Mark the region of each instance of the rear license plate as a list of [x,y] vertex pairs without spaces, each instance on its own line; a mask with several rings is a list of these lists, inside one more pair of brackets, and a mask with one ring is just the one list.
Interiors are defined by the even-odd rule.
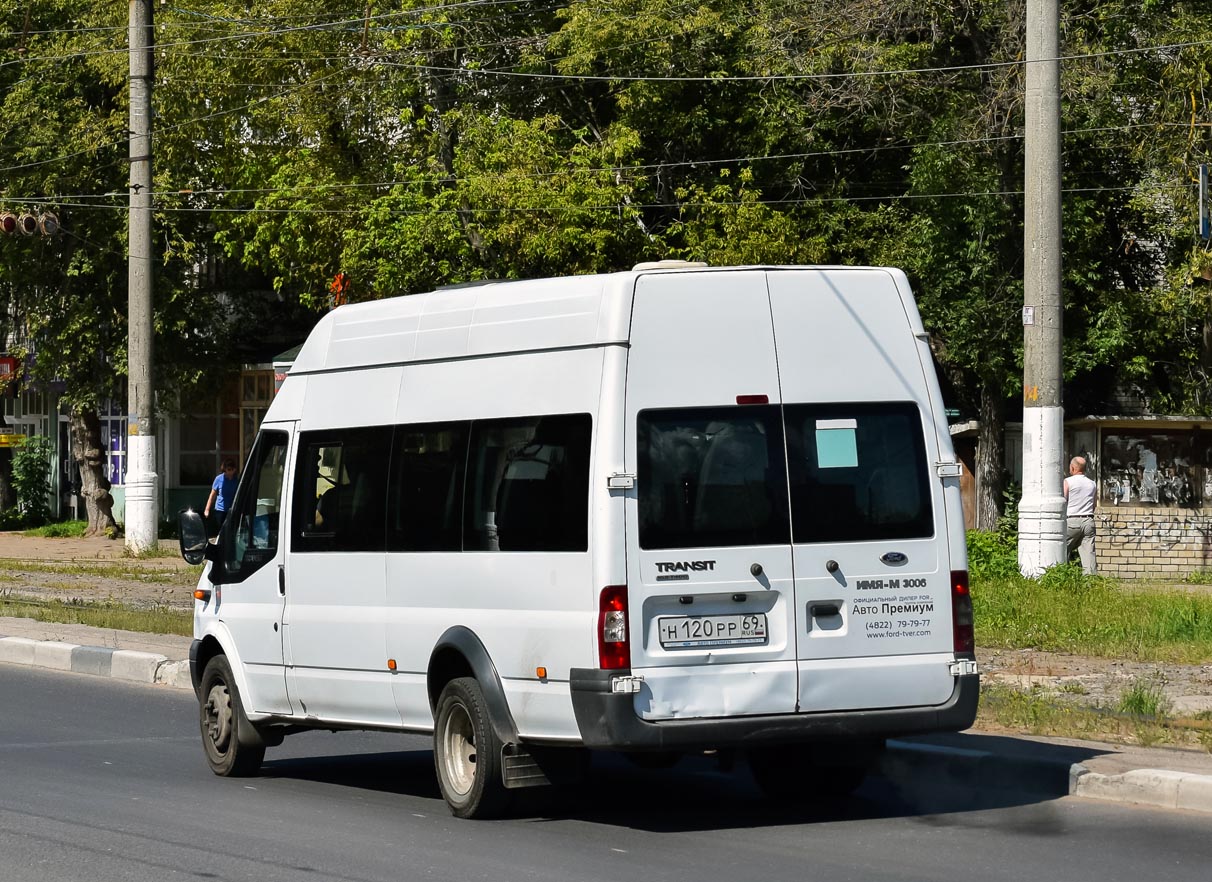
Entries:
[[750,645],[767,643],[767,618],[765,614],[721,615],[677,617],[662,617],[658,619],[658,631],[661,647],[667,649],[719,646]]

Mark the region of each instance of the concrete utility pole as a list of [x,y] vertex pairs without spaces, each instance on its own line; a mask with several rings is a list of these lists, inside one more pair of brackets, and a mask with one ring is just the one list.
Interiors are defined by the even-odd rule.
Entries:
[[151,213],[152,205],[152,126],[151,103],[153,68],[152,0],[129,0],[129,71],[130,137],[129,150],[130,172],[128,273],[128,422],[125,521],[126,547],[135,553],[156,547],[158,535],[159,504],[155,433],[154,392],[152,381],[153,337]]
[[1060,107],[1059,17],[1058,0],[1026,0],[1025,131],[1025,261],[1024,276],[1023,495],[1019,509],[1018,559],[1021,573],[1032,578],[1065,559],[1065,501],[1062,493],[1063,461],[1061,240]]

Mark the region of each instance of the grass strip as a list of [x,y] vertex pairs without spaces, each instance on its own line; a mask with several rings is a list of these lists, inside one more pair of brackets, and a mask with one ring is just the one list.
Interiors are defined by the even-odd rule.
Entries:
[[22,531],[22,536],[46,538],[82,538],[89,524],[86,520],[69,520],[44,525]]
[[192,635],[192,610],[177,610],[165,607],[155,607],[147,609],[132,608],[115,602],[91,603],[66,603],[56,600],[45,601],[9,595],[0,598],[0,615],[57,624],[74,624],[155,634]]
[[1034,649],[1098,657],[1203,665],[1212,660],[1212,595],[1161,589],[1136,590],[1112,580],[1081,576],[1074,578],[1030,580],[1012,576],[975,579],[972,590],[978,646],[983,648]]
[[1173,719],[1163,712],[1154,715],[1117,712],[1102,708],[1058,701],[1039,689],[1023,690],[996,683],[984,683],[982,687],[975,728],[987,730],[1001,729],[1043,736],[1138,744],[1145,746],[1163,745],[1187,748],[1201,748],[1212,753],[1212,722],[1202,714],[1190,721]]
[[202,566],[177,568],[155,567],[141,567],[136,564],[123,562],[107,563],[90,563],[28,560],[0,558],[0,572],[39,573],[92,576],[99,578],[180,585],[191,585],[197,582]]

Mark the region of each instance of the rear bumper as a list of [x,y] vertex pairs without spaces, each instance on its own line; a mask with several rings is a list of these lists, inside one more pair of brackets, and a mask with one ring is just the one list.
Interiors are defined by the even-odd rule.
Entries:
[[718,718],[650,721],[639,718],[634,711],[634,695],[610,692],[613,678],[630,674],[629,670],[571,669],[571,698],[584,746],[597,749],[638,750],[704,749],[768,744],[839,740],[857,736],[888,737],[969,729],[975,720],[979,695],[979,674],[957,676],[953,692],[949,700],[938,706]]

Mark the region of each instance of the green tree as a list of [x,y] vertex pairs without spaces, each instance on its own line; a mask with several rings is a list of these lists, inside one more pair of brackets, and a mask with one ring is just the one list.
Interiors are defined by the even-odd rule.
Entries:
[[[0,244],[0,299],[6,308],[9,349],[26,359],[28,383],[62,389],[62,401],[71,411],[73,448],[80,470],[91,535],[115,529],[98,416],[100,402],[124,399],[126,364],[126,195],[128,188],[127,9],[113,4],[80,5],[69,0],[33,0],[0,13],[0,147],[3,157],[4,202],[10,210],[56,214],[62,231],[55,235],[9,236]],[[221,363],[229,342],[223,334],[210,333],[207,319],[219,313],[220,293],[199,270],[207,249],[204,215],[174,212],[172,202],[157,196],[156,239],[158,248],[156,278],[157,387],[182,387],[201,381],[206,366]],[[181,179],[180,168],[166,164],[156,181]]]

